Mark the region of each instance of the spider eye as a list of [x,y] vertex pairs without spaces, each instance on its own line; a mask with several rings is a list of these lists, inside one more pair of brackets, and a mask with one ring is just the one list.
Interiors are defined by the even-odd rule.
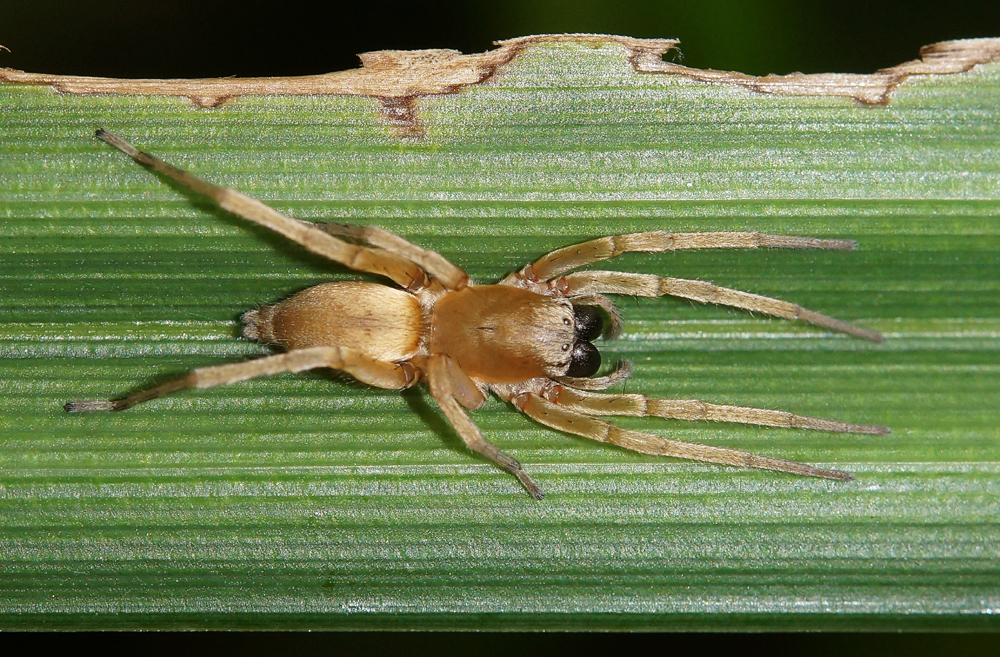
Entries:
[[576,335],[579,340],[590,342],[600,336],[603,330],[603,318],[596,308],[592,306],[574,306],[575,324]]
[[578,378],[591,376],[597,372],[601,363],[601,357],[599,352],[595,346],[589,342],[581,341],[576,344],[573,349],[570,366],[566,373],[566,376]]

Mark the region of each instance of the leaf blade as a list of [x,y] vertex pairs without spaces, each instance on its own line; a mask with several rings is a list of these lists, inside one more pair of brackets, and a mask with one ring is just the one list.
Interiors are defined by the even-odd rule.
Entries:
[[[195,109],[179,98],[56,95],[44,89],[0,85],[3,221],[0,406],[3,625],[7,627],[199,627],[757,629],[985,627],[996,601],[1000,310],[994,296],[1000,271],[996,99],[999,65],[905,82],[887,107],[862,107],[840,98],[789,98],[636,73],[612,44],[595,48],[563,43],[533,48],[489,84],[419,101],[427,139],[401,143],[383,123],[375,102],[358,97],[244,98],[214,110]],[[112,127],[141,147],[221,184],[233,185],[303,219],[375,223],[442,252],[480,280],[492,280],[552,248],[612,231],[744,229],[858,239],[862,250],[851,254],[744,252],[628,256],[614,269],[696,278],[787,299],[889,334],[887,344],[872,346],[807,327],[676,301],[623,299],[628,333],[604,352],[637,362],[628,391],[760,406],[894,427],[890,437],[847,437],[711,424],[622,420],[672,436],[853,470],[859,481],[848,485],[649,458],[546,431],[495,402],[474,416],[488,437],[519,458],[549,493],[540,505],[489,464],[468,455],[425,396],[372,391],[312,373],[175,396],[119,415],[65,416],[59,409],[68,399],[110,396],[196,367],[265,353],[237,338],[237,314],[316,282],[355,277],[209,207],[88,139],[96,125]]]

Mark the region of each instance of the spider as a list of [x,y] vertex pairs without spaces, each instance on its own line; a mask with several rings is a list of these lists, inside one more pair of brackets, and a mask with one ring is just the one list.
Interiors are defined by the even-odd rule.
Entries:
[[447,259],[379,228],[305,222],[290,218],[237,190],[219,187],[146,153],[107,131],[97,130],[96,136],[145,166],[213,200],[221,208],[274,231],[328,259],[358,271],[385,276],[396,286],[367,282],[332,282],[310,287],[286,299],[242,314],[242,336],[284,351],[251,361],[195,369],[185,376],[113,401],[81,401],[65,404],[68,412],[120,410],[188,388],[211,388],[263,376],[321,368],[342,370],[362,382],[379,388],[401,390],[426,379],[432,395],[467,447],[515,476],[534,498],[541,499],[544,493],[517,461],[487,441],[463,409],[480,409],[490,392],[546,427],[644,453],[847,481],[854,475],[730,449],[669,440],[653,434],[623,429],[594,416],[650,416],[687,420],[707,420],[863,434],[887,434],[887,427],[853,424],[764,409],[722,405],[693,400],[652,399],[644,395],[599,393],[630,377],[631,365],[624,361],[606,375],[596,376],[602,359],[593,342],[597,337],[614,338],[621,332],[622,318],[607,294],[655,297],[666,295],[738,308],[811,324],[878,343],[881,335],[787,302],[691,280],[621,272],[573,270],[630,252],[659,252],[683,249],[752,248],[855,249],[854,241],[768,235],[750,232],[683,233],[647,232],[602,237],[553,251],[493,284],[478,285]]

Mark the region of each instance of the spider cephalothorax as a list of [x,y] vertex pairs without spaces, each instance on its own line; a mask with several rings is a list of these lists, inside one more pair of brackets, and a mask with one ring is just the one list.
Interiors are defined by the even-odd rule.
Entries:
[[703,281],[607,271],[573,271],[627,252],[657,252],[682,249],[778,247],[853,250],[855,242],[747,233],[669,233],[658,231],[603,237],[553,251],[493,285],[471,284],[466,273],[433,251],[427,251],[379,228],[307,223],[292,219],[237,191],[216,186],[138,150],[110,133],[98,131],[97,136],[141,163],[215,200],[221,207],[286,236],[310,250],[353,269],[388,277],[397,287],[368,282],[338,282],[319,285],[242,315],[244,337],[283,349],[283,353],[246,362],[196,369],[186,376],[114,401],[88,401],[67,403],[66,411],[118,410],[186,388],[207,388],[271,374],[327,367],[342,370],[370,386],[400,390],[425,379],[436,401],[468,447],[513,473],[536,499],[543,493],[518,462],[485,440],[462,408],[480,408],[490,391],[545,426],[646,453],[843,480],[853,479],[849,473],[754,455],[736,450],[672,441],[650,433],[625,430],[594,416],[624,415],[713,420],[853,433],[885,434],[886,427],[850,424],[770,410],[719,405],[693,400],[657,400],[637,394],[597,394],[629,376],[632,367],[625,363],[604,376],[596,377],[602,359],[593,341],[602,335],[613,339],[621,330],[622,320],[608,294],[656,297],[667,295],[730,306],[809,323],[874,341],[882,340],[880,335],[784,301],[715,286]]

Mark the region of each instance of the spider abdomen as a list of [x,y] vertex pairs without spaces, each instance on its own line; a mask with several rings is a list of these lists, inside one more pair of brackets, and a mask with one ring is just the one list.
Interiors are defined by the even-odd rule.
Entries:
[[266,344],[276,345],[291,350],[323,346],[336,346],[354,349],[382,362],[400,362],[413,356],[418,352],[422,323],[422,310],[416,298],[405,291],[379,284],[363,282],[335,282],[310,287],[280,302],[247,312],[242,316],[244,336]]

